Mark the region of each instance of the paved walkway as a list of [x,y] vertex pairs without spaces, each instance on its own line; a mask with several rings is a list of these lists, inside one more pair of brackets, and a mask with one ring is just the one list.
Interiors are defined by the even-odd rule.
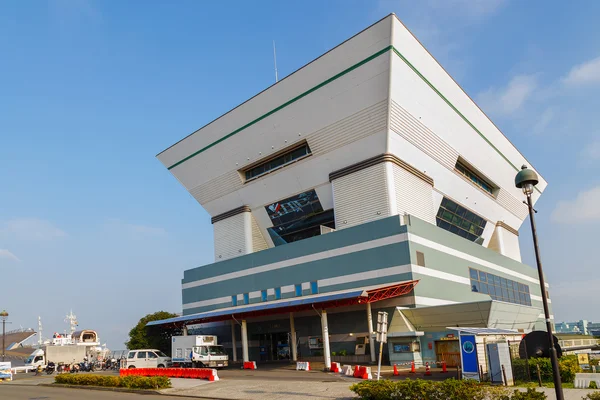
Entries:
[[249,400],[264,399],[274,400],[297,399],[326,400],[334,400],[351,399],[355,397],[348,387],[353,383],[344,380],[334,381],[288,381],[240,380],[223,380],[186,388],[179,387],[179,383],[173,380],[173,388],[160,391],[167,395],[194,396],[213,399]]

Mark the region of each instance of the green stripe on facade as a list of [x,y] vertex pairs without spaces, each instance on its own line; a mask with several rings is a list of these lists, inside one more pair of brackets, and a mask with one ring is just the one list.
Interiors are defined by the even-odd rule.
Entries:
[[[394,46],[390,45],[339,73],[297,96],[254,120],[210,144],[168,167],[169,170],[179,165],[201,153],[232,136],[251,126],[308,95],[322,87],[334,81],[359,67],[380,56],[391,50],[404,62],[453,110],[482,138],[507,162],[517,171],[520,169],[515,165],[478,129],[443,95],[428,79],[403,56]],[[539,189],[535,187],[536,190],[541,193]]]
[[203,148],[169,167],[168,168],[169,170],[192,158],[197,155],[219,143],[230,137],[251,126],[273,114],[278,111],[299,100],[313,92],[345,75],[350,72],[376,58],[392,49],[391,45],[376,53],[330,78],[297,96],[283,104],[236,130],[216,141]]

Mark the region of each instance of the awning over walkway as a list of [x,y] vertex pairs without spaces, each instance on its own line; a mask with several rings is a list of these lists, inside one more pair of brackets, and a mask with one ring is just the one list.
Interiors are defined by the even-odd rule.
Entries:
[[162,320],[149,322],[146,326],[154,326],[159,325],[177,327],[187,325],[236,319],[244,319],[263,316],[305,311],[313,309],[326,309],[371,303],[396,297],[410,293],[419,280],[414,280],[395,283],[388,286],[367,288],[333,292],[265,302],[264,303],[230,307],[207,312],[194,314]]
[[463,326],[472,327],[517,330],[515,329],[532,330],[542,310],[538,308],[491,300],[478,302],[464,303],[409,309],[400,309],[401,313],[410,321],[416,330],[437,331],[444,331],[450,326],[459,327]]
[[460,327],[449,327],[446,329],[458,331],[460,335],[461,333],[479,336],[494,335],[523,335],[520,333],[516,330],[503,329],[489,328],[482,328]]

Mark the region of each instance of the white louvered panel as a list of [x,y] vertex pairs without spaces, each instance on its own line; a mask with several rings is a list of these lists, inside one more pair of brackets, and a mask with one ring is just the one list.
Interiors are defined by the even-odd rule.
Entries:
[[247,245],[248,239],[246,236],[249,213],[241,213],[217,222],[213,224],[214,235],[215,257],[216,262],[236,257],[251,252]]
[[397,213],[401,215],[406,213],[431,223],[435,225],[435,216],[433,204],[433,187],[429,184],[396,164],[392,164],[397,208]]
[[336,224],[336,229],[342,229],[361,224],[370,221],[386,217],[392,215],[387,187],[385,168],[385,163],[380,163],[332,181],[334,198],[334,205]]
[[387,101],[382,101],[334,123],[307,136],[307,140],[312,151],[313,155],[320,155],[358,140],[381,131],[385,129],[387,114]]
[[258,224],[255,218],[251,214],[252,232],[252,251],[255,252],[267,249],[268,245],[261,232]]
[[[318,156],[373,134],[380,132],[385,129],[387,114],[387,101],[382,101],[310,134],[306,138],[313,155]],[[240,189],[243,185],[242,179],[237,171],[232,171],[194,188],[190,192],[195,199],[202,205]]]
[[240,188],[244,185],[238,171],[231,171],[223,175],[204,184],[198,186],[191,190],[190,193],[200,204],[204,204],[219,198]]
[[390,115],[391,129],[430,156],[448,168],[453,169],[458,158],[458,153],[449,145],[441,139],[411,114],[392,100]]
[[497,202],[510,211],[522,220],[526,218],[528,211],[527,206],[521,201],[520,201],[503,188],[500,188],[496,197]]

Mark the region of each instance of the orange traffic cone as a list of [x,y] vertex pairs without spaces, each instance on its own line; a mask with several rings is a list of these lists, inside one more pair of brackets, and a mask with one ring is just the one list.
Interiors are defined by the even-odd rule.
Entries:
[[426,364],[426,370],[425,374],[426,376],[430,376],[432,375],[431,372],[430,367],[428,361]]
[[393,374],[394,376],[398,376],[399,375],[398,371],[397,366],[395,363],[393,369]]
[[413,360],[411,363],[411,368],[410,373],[416,373],[415,364],[415,363]]

